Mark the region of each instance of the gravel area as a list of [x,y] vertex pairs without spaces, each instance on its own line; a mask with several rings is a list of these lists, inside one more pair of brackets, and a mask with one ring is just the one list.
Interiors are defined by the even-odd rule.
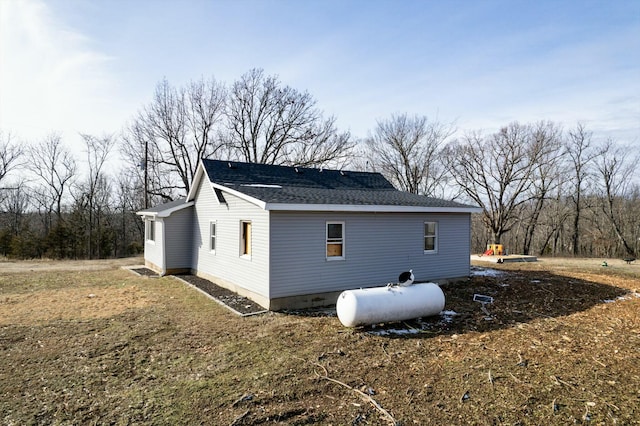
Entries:
[[154,271],[148,268],[144,267],[142,268],[132,268],[131,270],[142,276],[155,277],[159,277],[159,275]]
[[253,315],[259,313],[266,312],[265,308],[259,305],[253,301],[245,297],[239,295],[227,289],[221,287],[206,279],[193,275],[187,274],[189,275],[180,275],[177,277],[197,287],[211,296],[215,299],[243,316]]

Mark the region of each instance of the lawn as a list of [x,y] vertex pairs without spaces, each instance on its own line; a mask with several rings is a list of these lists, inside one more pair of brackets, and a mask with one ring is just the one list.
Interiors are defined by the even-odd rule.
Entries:
[[[177,279],[140,277],[109,263],[104,268],[7,266],[0,262],[0,416],[1,424],[175,424],[238,425],[285,424],[351,425],[538,424],[638,424],[640,405],[640,265],[613,261],[605,268],[596,260],[544,260],[534,264],[482,265],[470,280],[445,286],[446,313],[432,318],[358,329],[345,329],[330,310],[238,316]],[[475,292],[495,298],[488,317],[472,299]]]

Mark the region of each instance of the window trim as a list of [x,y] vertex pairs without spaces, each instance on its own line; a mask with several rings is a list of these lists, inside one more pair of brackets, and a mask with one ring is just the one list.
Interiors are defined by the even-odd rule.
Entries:
[[[252,253],[252,220],[240,220],[240,236],[239,240],[240,244],[239,250],[239,254],[241,258],[251,259]],[[245,239],[245,229],[247,229],[249,234],[248,243]],[[244,227],[248,225],[248,228]]]
[[147,218],[145,221],[145,241],[151,243],[155,244],[156,238],[156,220],[153,218]]
[[[344,221],[326,221],[325,226],[325,257],[327,261],[337,261],[346,259],[346,227]],[[342,235],[340,239],[330,239],[329,236],[329,225],[341,225]],[[342,245],[342,252],[341,256],[328,256],[328,247],[330,243],[334,244],[339,243]],[[331,242],[330,240],[335,240]]]
[[[433,254],[438,253],[439,227],[439,223],[436,221],[423,221],[423,254]],[[428,250],[424,249],[426,240],[428,238],[434,238],[434,250]],[[434,224],[435,230],[433,234],[427,234],[426,228],[428,224]]]
[[209,222],[209,250],[210,252],[215,254],[216,250],[217,236],[217,221],[214,220]]

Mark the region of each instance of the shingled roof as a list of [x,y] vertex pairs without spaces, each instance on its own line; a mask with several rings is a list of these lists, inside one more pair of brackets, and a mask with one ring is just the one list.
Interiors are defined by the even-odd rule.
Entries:
[[173,212],[193,205],[193,202],[187,202],[186,198],[181,198],[143,210],[137,212],[138,215],[145,216],[165,217],[170,216]]
[[292,210],[294,205],[301,210],[324,210],[335,209],[337,205],[346,210],[358,210],[357,206],[369,206],[368,211],[375,205],[380,210],[396,210],[400,208],[417,208],[421,210],[472,212],[479,211],[477,207],[441,199],[427,197],[397,190],[392,184],[379,173],[293,167],[202,159],[202,166],[214,188],[232,191],[258,201],[267,209]]

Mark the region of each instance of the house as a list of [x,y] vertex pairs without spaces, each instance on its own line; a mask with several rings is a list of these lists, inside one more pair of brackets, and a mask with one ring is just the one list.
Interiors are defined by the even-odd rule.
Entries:
[[272,310],[333,304],[342,290],[384,285],[397,281],[400,272],[412,269],[416,280],[443,281],[470,276],[470,214],[481,210],[476,207],[399,191],[379,173],[331,170],[222,161],[204,159],[199,165],[188,197],[138,212],[145,222],[145,265],[163,274],[191,272],[247,297]]

